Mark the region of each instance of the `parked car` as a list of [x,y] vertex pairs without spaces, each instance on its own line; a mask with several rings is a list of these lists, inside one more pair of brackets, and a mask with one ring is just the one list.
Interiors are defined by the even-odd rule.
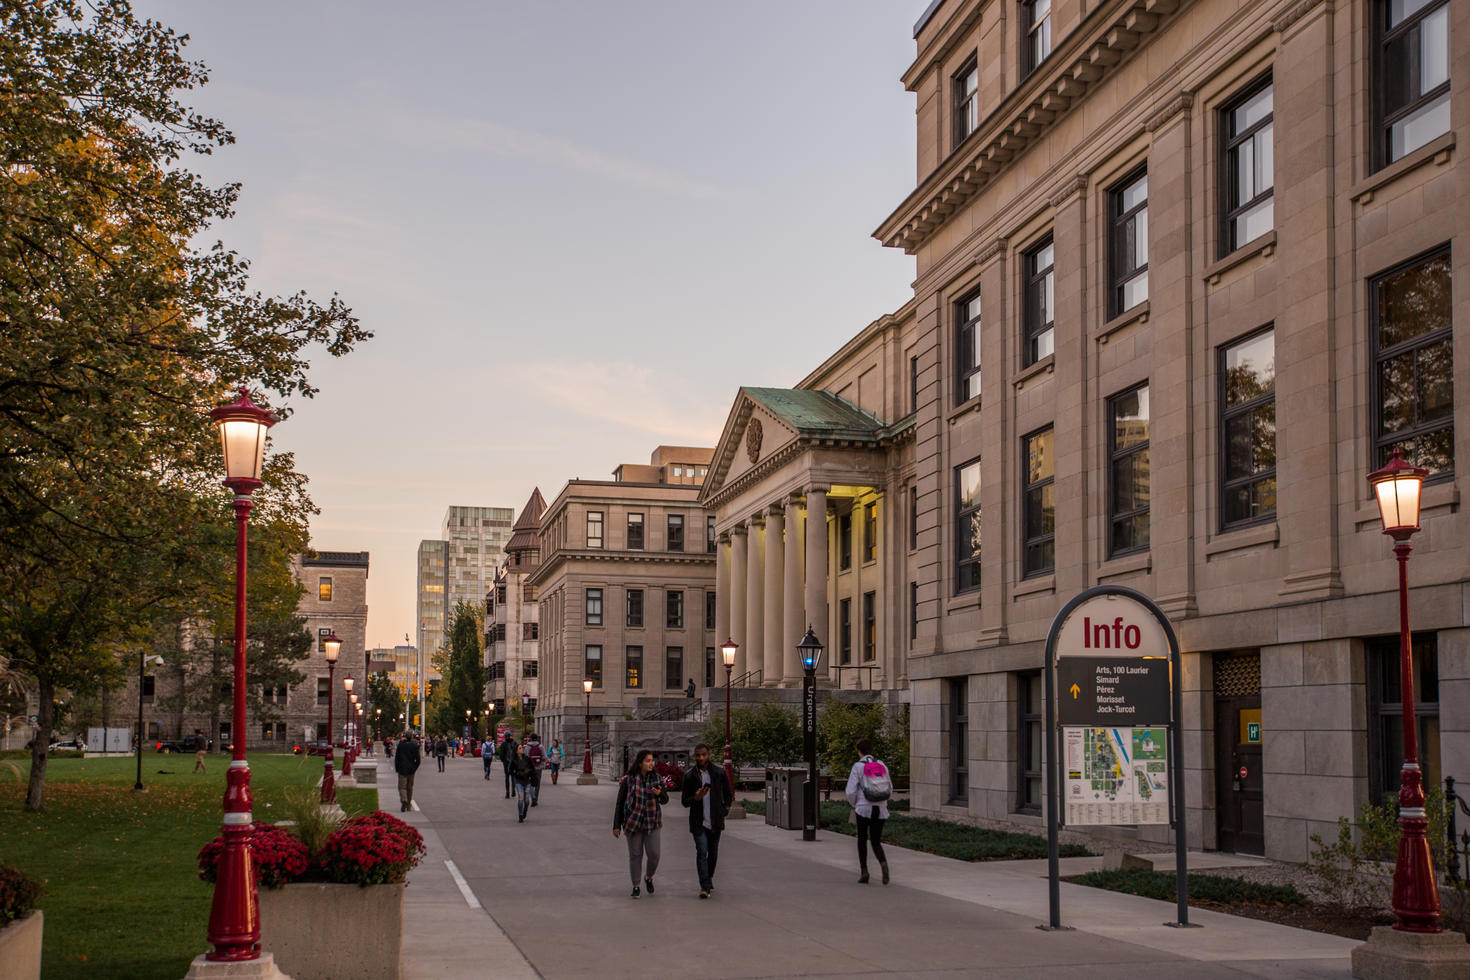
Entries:
[[191,753],[196,751],[193,737],[178,739],[164,739],[156,742],[156,751],[161,754],[184,753]]
[[85,750],[85,743],[78,737],[71,738],[73,739],[53,742],[48,746],[48,752],[53,752],[57,750]]
[[293,754],[298,755],[319,756],[326,757],[330,752],[332,747],[326,741],[312,741],[310,742],[298,743],[293,746]]

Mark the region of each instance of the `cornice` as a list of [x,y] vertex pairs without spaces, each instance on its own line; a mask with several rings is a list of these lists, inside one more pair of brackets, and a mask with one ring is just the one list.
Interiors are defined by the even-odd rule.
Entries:
[[657,551],[586,549],[564,549],[553,553],[526,579],[526,583],[538,587],[552,577],[552,572],[564,565],[579,559],[599,563],[614,561],[622,561],[638,565],[661,563],[680,565],[713,565],[716,559],[716,552],[663,552]]
[[1008,244],[1008,239],[1004,237],[999,237],[984,245],[978,252],[975,260],[977,265],[984,266],[1005,252]]
[[873,233],[887,247],[899,247],[914,255],[942,225],[1037,141],[1053,123],[1083,98],[1088,90],[1108,78],[1179,10],[1188,6],[1191,0],[1114,0],[1094,8],[1081,25],[1064,39],[1043,67],[1015,88],[968,139],[953,153]]
[[1182,91],[1150,116],[1145,125],[1150,133],[1155,132],[1170,123],[1175,117],[1188,112],[1192,107],[1194,100],[1193,94],[1188,91]]
[[1298,0],[1288,6],[1272,20],[1272,29],[1279,34],[1283,34],[1292,26],[1318,6],[1325,6],[1330,13],[1331,7],[1330,1],[1324,4],[1324,0]]
[[1049,204],[1053,210],[1060,209],[1071,197],[1084,193],[1088,185],[1088,177],[1084,174],[1078,174],[1069,181],[1065,182],[1062,187],[1049,198]]

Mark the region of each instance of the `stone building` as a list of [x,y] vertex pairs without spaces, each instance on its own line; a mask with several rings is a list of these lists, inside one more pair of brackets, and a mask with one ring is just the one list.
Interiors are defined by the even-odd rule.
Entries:
[[1470,327],[1470,268],[1470,171],[1459,166],[1457,141],[1470,124],[1470,5],[1455,2],[1106,0],[1100,3],[937,0],[915,27],[916,58],[901,79],[917,100],[917,185],[874,234],[917,258],[910,357],[917,391],[914,427],[917,623],[907,669],[913,704],[914,809],[964,820],[1040,826],[1042,805],[1040,672],[1047,626],[1067,598],[1096,583],[1129,585],[1156,599],[1173,620],[1183,646],[1189,844],[1303,860],[1312,834],[1394,790],[1400,759],[1396,576],[1365,477],[1396,447],[1432,471],[1409,571],[1425,781],[1470,777],[1470,631],[1466,624],[1468,526],[1456,458],[1469,458],[1470,370],[1454,358]]
[[506,559],[496,572],[492,586],[485,597],[485,698],[495,703],[498,711],[505,712],[512,698],[524,699],[533,711],[538,697],[540,628],[536,587],[526,582],[541,562],[540,523],[547,504],[536,487],[514,524],[512,535],[505,546]]
[[711,461],[711,449],[658,446],[647,465],[625,464],[615,469],[613,481],[571,480],[547,507],[540,524],[540,563],[523,581],[536,592],[540,624],[538,729],[545,738],[581,734],[585,709],[583,679],[592,678],[591,712],[596,719],[623,717],[640,696],[679,696],[691,678],[699,691],[713,683],[715,652],[715,556],[713,523],[699,503],[701,480]]

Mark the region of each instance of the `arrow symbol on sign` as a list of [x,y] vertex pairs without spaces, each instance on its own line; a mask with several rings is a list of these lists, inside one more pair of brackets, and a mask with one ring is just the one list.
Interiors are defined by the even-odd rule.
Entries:
[[1081,690],[1078,684],[1074,683],[1069,689],[1075,701],[1078,698]]

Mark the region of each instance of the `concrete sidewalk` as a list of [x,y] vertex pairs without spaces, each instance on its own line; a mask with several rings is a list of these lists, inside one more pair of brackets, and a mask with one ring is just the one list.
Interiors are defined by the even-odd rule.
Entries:
[[[716,892],[709,901],[699,900],[684,810],[675,802],[666,810],[656,894],[630,900],[626,849],[610,835],[615,785],[544,784],[541,801],[522,825],[505,797],[498,765],[492,782],[483,781],[479,760],[450,759],[446,773],[421,768],[416,790],[422,811],[406,815],[425,836],[430,855],[412,874],[405,897],[404,977],[644,977],[688,972],[689,941],[696,936],[703,952],[697,973],[713,977],[851,976],[876,973],[912,977],[1180,977],[1348,977],[1351,941],[1192,908],[1191,920],[1204,928],[1184,930],[1165,927],[1173,912],[1172,904],[1062,884],[1063,920],[1073,931],[1043,932],[1034,927],[1046,919],[1045,862],[964,863],[890,846],[893,885],[857,885],[854,838],[823,832],[815,843],[765,825],[759,817],[731,823],[722,842]],[[385,777],[379,788],[386,810],[397,813],[396,784]],[[1072,859],[1067,870],[1082,871],[1093,859]]]

